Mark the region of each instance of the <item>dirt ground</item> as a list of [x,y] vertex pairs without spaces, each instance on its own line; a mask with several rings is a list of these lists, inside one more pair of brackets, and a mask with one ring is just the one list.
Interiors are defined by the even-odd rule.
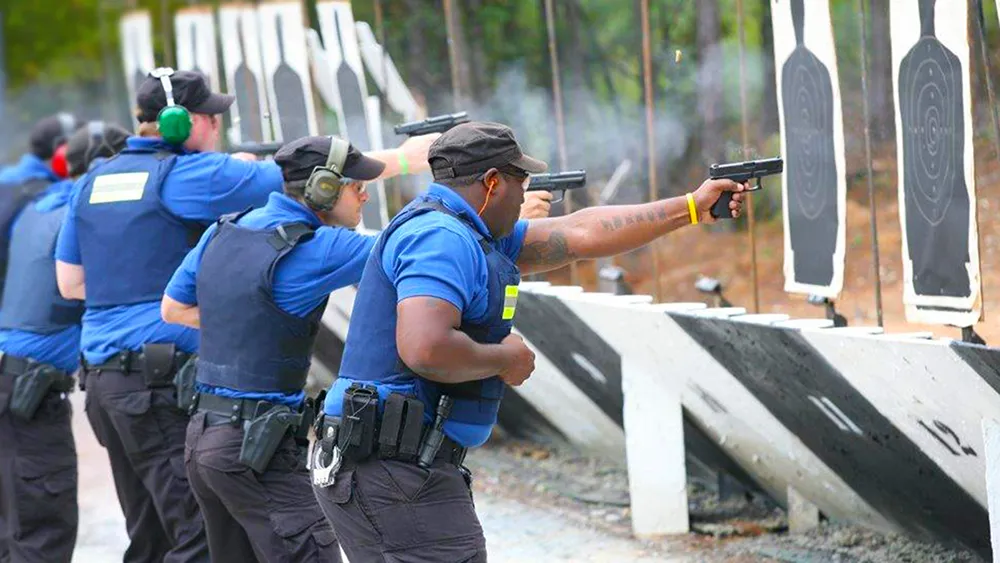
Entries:
[[[563,527],[552,529],[541,520],[533,533],[546,553],[544,559],[518,558],[519,552],[503,550],[496,554],[497,561],[605,561],[602,551],[576,550],[572,542],[581,529],[592,529],[592,542],[618,553],[617,546],[631,546],[614,561],[752,562],[823,563],[827,562],[890,563],[945,563],[982,561],[969,551],[919,542],[892,534],[883,534],[824,520],[818,529],[803,534],[789,534],[785,512],[762,497],[740,494],[720,499],[715,483],[689,476],[688,495],[691,533],[641,542],[631,537],[627,472],[623,464],[582,455],[567,446],[552,445],[545,446],[499,437],[469,455],[468,465],[473,469],[477,494],[542,510],[561,519]],[[483,519],[490,541],[522,524],[518,518],[493,524],[488,515]]]

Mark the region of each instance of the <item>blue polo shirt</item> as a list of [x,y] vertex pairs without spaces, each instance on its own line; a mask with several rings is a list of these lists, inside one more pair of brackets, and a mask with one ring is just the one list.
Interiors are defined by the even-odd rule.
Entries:
[[[359,282],[376,237],[357,233],[347,229],[322,225],[314,212],[303,205],[281,193],[272,193],[264,207],[250,212],[237,221],[238,225],[256,229],[270,229],[282,224],[305,222],[317,228],[314,237],[298,245],[279,261],[275,267],[273,282],[273,293],[276,306],[295,316],[304,317],[322,303],[333,291]],[[185,258],[172,277],[166,289],[166,295],[177,301],[189,305],[197,305],[196,289],[199,266],[205,248],[217,227],[213,224],[205,233],[197,245]],[[199,384],[199,390],[230,397],[261,399],[297,406],[305,396],[304,391],[294,394],[244,392]]]
[[[269,194],[281,191],[283,180],[279,167],[271,161],[248,162],[235,159],[226,154],[211,152],[184,152],[177,159],[162,187],[161,197],[166,209],[181,219],[209,224],[222,215],[264,205]],[[127,350],[139,351],[144,343],[175,343],[179,349],[188,352],[197,352],[197,330],[162,322],[159,300],[139,304],[85,309],[83,320],[81,347],[87,363],[102,363],[115,354]],[[56,260],[79,265],[81,260],[76,230],[76,189],[57,241]],[[171,150],[171,146],[156,138],[130,137],[127,141],[128,148],[149,148]],[[89,174],[99,174],[101,166],[97,166]]]
[[[65,372],[73,372],[79,365],[79,346],[81,330],[80,325],[75,325],[52,334],[44,334],[12,329],[0,329],[0,351],[16,356],[30,358],[40,362],[50,364]],[[51,185],[32,203],[38,212],[48,212],[53,211],[67,204],[75,184],[72,180],[62,180]],[[20,219],[15,219],[14,224]]]
[[0,170],[0,184],[20,184],[28,181],[38,179],[46,179],[53,182],[60,180],[51,169],[43,160],[32,154],[29,153],[22,156],[18,163]]
[[[422,296],[435,297],[449,302],[460,311],[464,322],[478,323],[485,321],[488,304],[488,269],[486,257],[476,238],[461,221],[444,213],[430,212],[416,216],[397,228],[385,243],[382,256],[383,270],[396,289],[397,303],[407,298]],[[446,207],[471,219],[476,229],[487,238],[491,237],[488,229],[476,212],[458,193],[441,184],[431,184],[425,196],[439,201]],[[523,245],[528,226],[528,220],[519,220],[510,235],[494,241],[495,248],[516,263]],[[343,395],[352,382],[350,374],[342,373],[332,386],[326,398],[324,412],[331,416],[341,416]],[[379,393],[386,397],[390,389],[383,385]]]

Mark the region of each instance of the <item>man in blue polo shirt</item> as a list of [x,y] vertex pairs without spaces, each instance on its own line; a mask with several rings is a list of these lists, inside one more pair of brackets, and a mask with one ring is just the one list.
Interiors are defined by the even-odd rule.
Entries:
[[[727,180],[709,180],[688,195],[645,204],[587,208],[567,216],[519,222],[518,215],[530,174],[546,171],[545,163],[523,154],[509,127],[472,121],[447,131],[431,147],[429,160],[436,183],[398,214],[383,231],[370,256],[359,287],[339,375],[326,397],[320,437],[313,461],[317,497],[350,561],[486,561],[485,540],[471,499],[471,476],[462,465],[467,448],[484,444],[493,428],[505,385],[521,385],[534,369],[534,355],[518,336],[511,334],[521,272],[539,272],[558,268],[580,259],[592,259],[630,251],[686,224],[714,221],[709,211],[724,191],[740,192],[747,187]],[[743,194],[735,193],[729,210],[738,216]]]
[[[364,182],[385,175],[385,163],[366,157],[342,140],[330,137],[309,137],[290,142],[274,155],[285,177],[284,194],[272,194],[266,207],[213,224],[174,275],[163,297],[162,313],[165,320],[201,329],[195,410],[187,437],[189,479],[204,514],[212,559],[315,561],[339,561],[339,546],[313,495],[304,459],[305,437],[316,409],[303,390],[318,325],[330,292],[358,282],[375,238],[347,230],[358,225],[367,196]],[[541,199],[522,210],[537,217],[547,214],[547,201]],[[429,170],[426,155],[412,160],[416,171]],[[269,444],[249,441],[260,437],[259,432],[277,437]]]
[[112,156],[123,147],[128,133],[122,129],[96,122],[72,135],[67,143],[68,179],[54,183],[22,210],[11,229],[10,258],[0,317],[0,445],[0,498],[7,500],[0,502],[0,561],[70,563],[77,538],[77,460],[71,422],[71,407],[67,395],[75,385],[72,376],[79,364],[80,321],[83,311],[82,302],[63,299],[58,293],[54,261],[56,238],[75,181],[93,159]]
[[[62,179],[53,166],[53,159],[58,149],[68,141],[69,137],[83,125],[82,121],[70,113],[62,112],[39,120],[33,127],[29,135],[29,152],[24,154],[17,163],[0,170],[0,185],[20,185],[31,180],[40,180],[50,184]],[[60,162],[55,168],[62,168]]]

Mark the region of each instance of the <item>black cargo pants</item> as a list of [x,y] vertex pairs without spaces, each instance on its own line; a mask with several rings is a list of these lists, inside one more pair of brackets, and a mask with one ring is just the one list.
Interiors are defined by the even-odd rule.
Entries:
[[15,417],[7,410],[15,377],[4,373],[0,378],[0,561],[22,562],[67,563],[71,560],[77,538],[78,516],[77,491],[77,455],[71,426],[72,406],[64,394],[53,392],[43,399],[33,418],[29,421]]
[[[238,461],[244,430],[231,424],[223,416],[199,412],[192,416],[187,433],[185,459],[191,484],[204,516],[213,563],[258,561],[265,562],[341,562],[340,552],[333,529],[323,515],[312,492],[310,475],[305,466],[305,454],[292,437],[286,436],[263,473],[259,473]],[[363,563],[362,559],[351,563]]]
[[188,416],[176,407],[176,390],[172,387],[148,388],[142,374],[103,369],[86,373],[86,412],[99,443],[107,449],[120,505],[124,513],[130,544],[125,553],[124,562],[163,561],[167,563],[182,562],[210,561],[202,516],[187,479],[184,464],[184,440]]
[[427,470],[408,462],[371,459],[358,464],[345,461],[331,487],[314,489],[321,508],[332,524],[347,557],[353,563],[376,562],[410,563],[425,562],[456,562],[485,563],[487,559],[484,535],[474,507],[470,483],[458,466],[439,458]]

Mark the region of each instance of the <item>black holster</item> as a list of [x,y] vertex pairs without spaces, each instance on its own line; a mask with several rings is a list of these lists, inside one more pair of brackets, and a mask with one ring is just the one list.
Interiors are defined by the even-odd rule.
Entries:
[[338,435],[338,445],[345,459],[359,461],[369,458],[376,450],[375,438],[377,427],[377,419],[379,400],[378,392],[376,386],[354,382],[345,393],[342,405],[342,413]]
[[294,412],[286,405],[271,405],[265,402],[260,402],[257,407],[254,418],[246,423],[239,458],[240,462],[259,473],[263,473],[280,445],[290,427],[299,425],[302,421],[302,415]]
[[143,367],[143,376],[147,387],[151,388],[160,387],[168,387],[174,384],[173,376],[175,368],[175,356],[176,348],[174,343],[161,343],[157,344],[143,344],[143,354],[145,359]]
[[198,355],[192,355],[188,360],[176,373],[173,380],[176,390],[177,407],[182,411],[190,413],[194,406],[197,393],[195,389],[197,370],[196,361]]
[[[40,365],[16,377],[9,405],[10,412],[15,416],[24,420],[31,420],[34,416],[42,402],[51,390],[68,392],[67,385],[68,378],[65,373],[51,366],[45,365]],[[69,388],[72,388],[72,380],[69,380]]]

